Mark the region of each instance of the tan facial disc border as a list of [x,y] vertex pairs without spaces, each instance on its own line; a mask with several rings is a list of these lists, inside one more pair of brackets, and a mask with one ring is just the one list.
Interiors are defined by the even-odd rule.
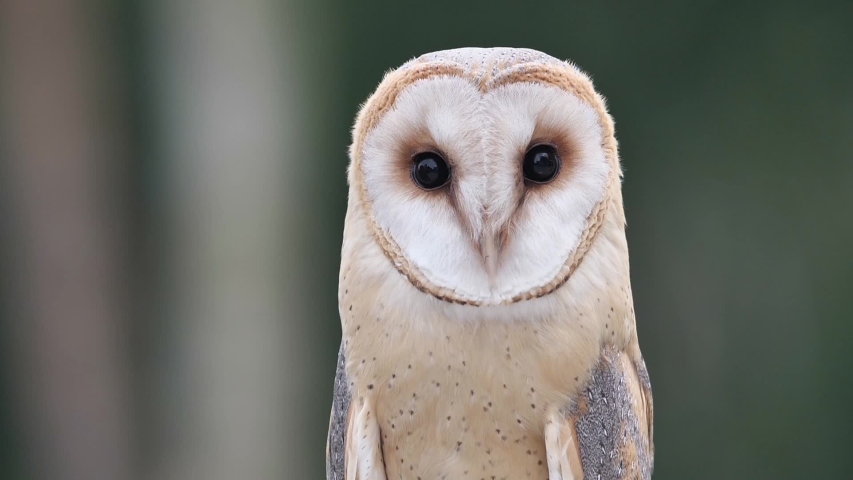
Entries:
[[[543,296],[552,292],[564,284],[579,265],[593,243],[603,223],[614,190],[620,187],[620,172],[617,143],[614,134],[614,124],[606,109],[603,98],[595,91],[590,81],[585,75],[569,64],[534,62],[517,64],[490,78],[475,70],[466,70],[460,64],[442,61],[418,63],[390,72],[360,111],[353,132],[353,142],[351,150],[353,180],[375,238],[390,261],[416,288],[440,300],[465,305],[481,306],[485,305],[510,304]],[[364,141],[385,113],[393,108],[400,93],[416,82],[430,78],[451,76],[470,80],[483,93],[502,86],[515,83],[536,83],[557,87],[579,98],[591,106],[598,115],[602,131],[601,144],[610,167],[609,180],[603,197],[589,215],[579,243],[555,277],[547,283],[499,302],[490,302],[468,297],[450,289],[432,284],[418,267],[408,260],[395,240],[376,221],[365,185],[361,166]]]

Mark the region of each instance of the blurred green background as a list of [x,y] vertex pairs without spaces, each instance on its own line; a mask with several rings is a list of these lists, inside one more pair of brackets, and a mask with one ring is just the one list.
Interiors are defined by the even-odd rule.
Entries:
[[399,1],[5,0],[0,12],[0,478],[47,479],[322,478],[333,375],[340,333],[335,294],[347,190],[345,175],[351,121],[384,72],[424,52],[463,46],[524,46],[577,62],[607,98],[620,140],[635,302],[642,349],[652,378],[655,401],[656,478],[844,478],[853,422],[853,64],[853,1],[695,1],[623,2]]

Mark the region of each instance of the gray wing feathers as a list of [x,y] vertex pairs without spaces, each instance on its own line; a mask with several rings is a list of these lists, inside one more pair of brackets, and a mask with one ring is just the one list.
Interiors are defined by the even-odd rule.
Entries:
[[327,465],[327,480],[344,480],[346,471],[345,458],[347,427],[351,398],[351,393],[345,369],[346,362],[343,341],[340,347],[333,392],[333,403],[328,438]]
[[[641,425],[638,417],[632,407],[631,395],[627,383],[628,379],[619,359],[621,354],[609,348],[593,371],[589,383],[568,415],[574,418],[584,478],[598,480],[651,479],[653,463],[650,440],[641,430],[647,425]],[[647,376],[644,367],[639,377]]]

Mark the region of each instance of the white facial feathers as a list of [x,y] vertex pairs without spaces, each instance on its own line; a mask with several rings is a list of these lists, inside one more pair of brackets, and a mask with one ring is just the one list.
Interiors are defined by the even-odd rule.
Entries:
[[595,111],[577,98],[557,88],[516,82],[491,92],[487,98],[494,118],[499,120],[488,134],[495,146],[494,163],[490,169],[491,177],[521,176],[522,153],[535,143],[556,143],[563,159],[562,170],[552,184],[542,186],[522,186],[523,204],[515,209],[515,198],[511,198],[506,187],[507,181],[496,181],[488,196],[492,201],[491,213],[502,225],[511,222],[511,231],[501,258],[501,266],[497,280],[497,296],[509,296],[544,285],[556,276],[578,244],[592,210],[604,196],[608,180],[609,166],[601,144],[601,128]]
[[[577,247],[592,211],[605,196],[610,170],[602,145],[602,130],[597,112],[587,103],[559,88],[535,83],[513,83],[482,93],[472,81],[456,77],[436,77],[416,82],[404,90],[365,139],[362,155],[363,180],[376,223],[396,242],[406,259],[417,267],[432,285],[453,291],[459,297],[493,305],[551,282]],[[562,159],[562,168],[556,180],[546,185],[530,185],[523,181],[522,164],[525,152],[536,143],[554,144]],[[419,189],[409,178],[413,155],[426,150],[442,154],[451,167],[451,182],[441,190],[427,192]]]

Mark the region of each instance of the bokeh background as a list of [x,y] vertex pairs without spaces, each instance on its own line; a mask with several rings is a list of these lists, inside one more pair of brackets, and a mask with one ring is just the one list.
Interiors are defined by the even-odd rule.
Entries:
[[423,52],[462,46],[526,46],[578,62],[609,100],[626,173],[624,188],[638,329],[655,394],[656,479],[850,478],[849,455],[853,422],[853,131],[853,1],[536,1],[156,0],[2,0],[0,15],[0,479],[324,479],[324,451],[340,326],[335,302],[347,186],[345,178],[350,121],[386,71]]

